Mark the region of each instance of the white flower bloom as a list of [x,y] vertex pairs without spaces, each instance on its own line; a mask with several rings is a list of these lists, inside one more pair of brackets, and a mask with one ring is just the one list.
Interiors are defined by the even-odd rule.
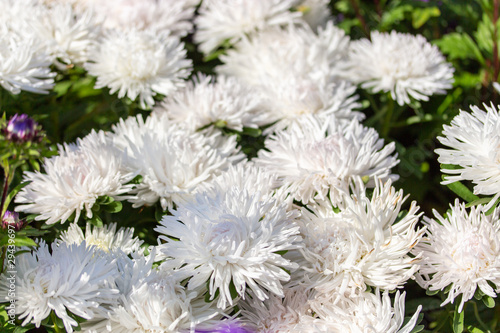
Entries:
[[224,64],[216,68],[220,74],[236,77],[243,82],[255,88],[261,95],[270,120],[278,123],[271,127],[268,131],[283,129],[293,122],[301,122],[301,116],[305,114],[318,114],[325,118],[331,115],[341,118],[354,119],[362,119],[363,115],[352,110],[360,106],[356,101],[355,88],[352,84],[338,79],[347,50],[349,39],[344,32],[330,23],[316,34],[308,27],[289,27],[285,29],[271,29],[258,34],[250,38],[245,38],[237,44],[235,49],[228,51],[226,56],[220,56]]
[[174,36],[181,37],[187,35],[192,28],[192,20],[195,8],[195,4],[180,0],[143,0],[139,1],[131,0],[118,0],[100,1],[95,0],[91,1],[77,1],[80,5],[80,7],[91,8],[97,15],[103,19],[103,26],[108,29],[127,30],[133,29],[144,30],[151,30],[160,33],[168,33]]
[[299,12],[292,12],[291,9],[299,1],[295,0],[205,0],[201,5],[199,12],[199,16],[195,19],[196,29],[194,39],[196,43],[200,44],[199,49],[205,54],[209,54],[225,43],[234,44],[244,36],[260,30],[264,30],[270,27],[286,25],[297,21],[302,14]]
[[240,131],[245,127],[255,128],[273,122],[263,115],[263,106],[260,100],[260,96],[252,89],[239,82],[236,78],[220,76],[216,78],[200,74],[187,84],[185,88],[174,93],[165,99],[161,106],[154,109],[155,112],[165,112],[173,122],[183,124],[193,132],[209,127],[218,126]]
[[416,324],[421,307],[420,305],[416,312],[404,326],[405,314],[405,293],[396,292],[394,300],[394,306],[391,306],[391,298],[386,290],[381,296],[378,290],[376,294],[367,293],[363,293],[353,298],[345,299],[341,302],[333,305],[328,298],[322,300],[320,299],[310,302],[318,318],[310,316],[302,316],[301,321],[296,328],[297,332],[310,333],[344,332],[349,333],[356,333],[360,332],[373,333],[411,333]]
[[88,246],[92,246],[107,253],[112,252],[120,251],[126,254],[138,251],[143,242],[136,237],[133,238],[134,228],[120,228],[117,233],[116,228],[118,224],[114,223],[100,227],[94,227],[89,223],[87,223],[84,234],[81,228],[76,223],[72,223],[67,230],[62,232],[60,237],[61,241],[67,244],[80,244],[85,241]]
[[293,290],[291,289],[284,289],[285,296],[270,295],[269,299],[262,301],[257,298],[248,298],[239,302],[238,306],[241,310],[241,320],[244,325],[252,329],[251,331],[257,333],[299,333],[296,327],[299,323],[302,316],[306,316],[311,314],[311,310],[308,302],[312,297],[313,292],[302,289]]
[[398,163],[395,155],[391,155],[395,149],[394,142],[385,146],[374,129],[364,127],[356,121],[346,122],[338,122],[333,118],[323,124],[320,118],[304,117],[301,124],[295,124],[287,129],[269,137],[265,142],[267,150],[260,150],[255,161],[256,165],[276,174],[283,184],[288,187],[293,198],[306,204],[318,199],[323,201],[330,192],[330,199],[334,201],[338,198],[338,190],[347,189],[351,180],[357,177],[364,177],[368,181],[367,185],[371,187],[375,185],[374,178],[385,179],[397,179],[397,175],[391,174],[390,169]]
[[51,64],[51,58],[41,45],[38,40],[28,34],[24,37],[9,33],[3,34],[0,28],[0,86],[6,90],[13,94],[19,94],[21,90],[28,91],[33,93],[46,94],[53,88],[55,73],[52,73],[49,67]]
[[157,94],[167,95],[184,85],[184,79],[190,75],[192,61],[186,58],[186,50],[178,38],[159,33],[148,31],[130,30],[128,31],[111,31],[103,39],[98,47],[91,53],[89,62],[84,66],[90,74],[97,77],[96,88],[109,87],[111,95],[118,91],[118,98],[126,96],[132,100],[139,98],[140,107],[150,107],[155,103],[153,96]]
[[424,229],[414,229],[419,218],[418,207],[413,201],[405,216],[399,216],[402,204],[405,200],[402,191],[396,191],[389,180],[387,183],[378,182],[370,199],[366,194],[364,186],[353,187],[353,193],[350,197],[347,193],[335,208],[340,210],[337,214],[331,204],[325,202],[319,205],[310,206],[302,210],[302,216],[299,221],[304,242],[304,247],[301,251],[305,260],[299,265],[305,270],[305,278],[315,289],[332,297],[339,294],[354,294],[360,290],[364,291],[367,285],[387,290],[392,290],[403,285],[418,269],[418,257],[410,256],[410,252],[422,237]]
[[[78,325],[77,321],[70,316],[68,312],[88,320],[104,312],[103,304],[116,304],[118,290],[113,288],[113,277],[116,273],[115,265],[105,258],[94,255],[94,247],[88,247],[84,242],[79,245],[53,244],[51,253],[46,244],[42,242],[39,247],[31,253],[24,253],[16,256],[16,267],[17,273],[15,282],[16,312],[23,321],[22,326],[32,322],[36,327],[40,327],[42,321],[49,316],[52,310],[62,320],[67,332],[73,332],[73,327]],[[1,277],[2,284],[7,279]]]
[[[161,226],[155,229],[165,243],[159,245],[158,249],[168,260],[164,263],[192,275],[187,288],[192,289],[208,284],[208,290],[213,300],[218,292],[217,306],[224,310],[228,304],[233,305],[231,287],[244,299],[247,287],[252,290],[253,295],[262,301],[268,297],[268,292],[283,296],[281,281],[287,281],[290,277],[284,269],[296,268],[294,263],[282,257],[279,252],[299,248],[298,226],[294,223],[295,212],[287,212],[287,205],[273,200],[263,200],[259,193],[253,194],[233,186],[228,191],[222,186],[220,191],[197,194],[193,201],[180,206],[172,212],[173,216],[165,216],[161,221]],[[171,237],[179,240],[174,241]]]
[[92,207],[100,196],[109,196],[115,199],[119,199],[119,195],[125,193],[131,189],[132,185],[124,185],[133,178],[134,174],[123,171],[121,154],[105,136],[103,132],[93,132],[82,139],[78,139],[76,144],[59,146],[59,155],[45,160],[43,166],[45,173],[37,172],[25,172],[24,181],[29,183],[15,196],[15,202],[19,204],[15,210],[38,215],[35,220],[45,220],[48,225],[59,221],[63,223],[74,213],[76,222],[82,211],[86,211],[86,218],[92,218]]
[[142,181],[136,186],[127,199],[134,203],[133,207],[139,207],[143,205],[152,205],[159,201],[163,209],[172,209],[175,204],[179,204],[192,197],[196,192],[199,185],[207,181],[244,157],[236,148],[236,140],[234,135],[221,143],[219,141],[220,133],[207,137],[199,133],[190,133],[182,128],[168,121],[164,115],[152,114],[145,123],[140,117],[122,122],[114,128],[116,134],[113,139],[117,147],[124,150],[127,155],[125,159],[128,169],[142,176]]
[[[431,290],[442,290],[451,285],[447,298],[442,305],[452,302],[461,294],[459,311],[462,311],[464,303],[472,298],[478,287],[485,294],[494,298],[500,289],[500,231],[499,210],[497,209],[491,214],[487,215],[485,206],[481,205],[471,207],[468,213],[464,205],[457,200],[451,208],[451,212],[445,217],[434,211],[435,219],[423,218],[428,230],[425,239],[415,248],[415,252],[423,252],[421,266],[416,281],[424,288]],[[489,282],[497,286],[495,291]]]
[[100,22],[96,20],[92,12],[86,10],[80,14],[76,13],[69,4],[63,5],[61,4],[41,9],[37,14],[37,17],[31,21],[31,25],[39,38],[46,46],[55,64],[62,68],[67,65],[76,64],[81,65],[88,60],[89,50],[93,47],[100,35]]
[[409,104],[411,97],[417,100],[427,101],[432,94],[443,94],[452,87],[454,70],[436,46],[431,44],[422,35],[414,35],[396,32],[382,33],[374,30],[371,34],[371,40],[365,39],[351,42],[350,59],[350,65],[351,71],[348,76],[357,83],[361,83],[361,87],[370,89],[374,92],[390,92],[393,99],[400,105]]
[[447,184],[466,179],[474,184],[474,194],[493,195],[500,193],[500,153],[498,149],[500,145],[500,118],[498,107],[484,105],[486,112],[475,106],[471,106],[472,113],[461,110],[458,116],[453,119],[450,126],[443,126],[443,136],[437,138],[447,149],[436,149],[439,163],[456,165],[460,167],[456,169],[442,169],[441,171],[448,174],[442,184]]
[[218,322],[220,311],[204,301],[199,291],[187,291],[181,284],[179,279],[169,273],[153,271],[143,279],[137,280],[130,288],[129,292],[120,296],[119,304],[111,308],[107,320],[83,324],[83,331],[89,333],[101,333],[105,332],[122,333],[146,333],[151,332],[174,333],[182,331],[187,332],[201,324],[201,326],[208,324],[212,325]]

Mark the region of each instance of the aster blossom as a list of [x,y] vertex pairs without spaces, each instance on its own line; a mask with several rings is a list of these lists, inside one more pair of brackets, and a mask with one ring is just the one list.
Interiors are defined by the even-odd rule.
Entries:
[[44,172],[25,172],[23,181],[29,183],[15,196],[15,202],[19,204],[16,208],[17,211],[33,214],[38,214],[35,220],[46,220],[46,224],[53,224],[59,221],[63,223],[74,214],[75,221],[77,221],[82,211],[86,212],[86,218],[93,217],[92,207],[100,196],[109,196],[118,200],[120,195],[129,191],[132,186],[125,184],[134,177],[133,173],[124,171],[122,167],[122,157],[120,153],[105,136],[104,132],[97,132],[93,131],[83,139],[78,139],[76,144],[65,144],[59,147],[59,155],[46,159],[43,164]]
[[290,123],[296,122],[300,123],[303,115],[319,115],[326,119],[330,116],[345,119],[363,119],[363,115],[353,110],[360,106],[356,101],[355,86],[341,78],[342,66],[347,54],[349,39],[343,31],[329,22],[324,29],[319,29],[317,34],[306,26],[290,26],[285,29],[270,29],[241,40],[236,46],[220,57],[224,63],[216,68],[218,73],[236,77],[242,82],[254,88],[260,93],[271,124],[277,122],[265,131],[268,133],[286,128]]
[[416,100],[428,101],[429,97],[434,94],[443,94],[452,87],[454,69],[445,59],[436,46],[431,44],[422,35],[414,35],[396,32],[382,33],[374,30],[371,34],[371,40],[365,39],[351,42],[348,66],[351,70],[349,76],[355,83],[360,83],[362,88],[369,89],[375,92],[390,92],[391,96],[399,105],[410,104],[410,96]]
[[366,193],[366,189],[362,184],[352,185],[352,194],[345,193],[341,201],[334,208],[330,203],[325,202],[302,209],[302,216],[299,221],[305,246],[300,250],[303,256],[300,265],[304,271],[304,280],[321,293],[331,296],[348,294],[353,295],[369,286],[389,290],[397,288],[404,284],[418,269],[418,253],[410,255],[413,248],[421,239],[425,229],[415,229],[419,218],[418,207],[414,201],[405,216],[399,216],[404,199],[402,191],[396,191],[389,180],[387,183],[378,182],[370,198]]
[[31,19],[30,23],[40,41],[43,43],[47,51],[50,55],[54,64],[60,68],[63,69],[74,64],[81,65],[88,60],[89,51],[96,43],[101,34],[100,23],[90,10],[79,12],[75,11],[69,4],[54,4],[51,6],[38,6],[36,17]]
[[[31,253],[23,253],[16,257],[16,312],[23,321],[22,326],[32,322],[36,327],[40,327],[42,321],[54,311],[57,317],[61,319],[67,332],[73,332],[73,327],[79,326],[77,321],[70,316],[69,312],[88,320],[106,311],[101,304],[114,304],[117,299],[118,290],[113,287],[113,275],[117,273],[115,266],[105,258],[94,256],[94,248],[86,246],[85,242],[79,245],[53,244],[51,253],[45,243],[41,242],[40,246]],[[2,276],[2,285],[5,280]]]
[[109,31],[98,46],[90,53],[89,60],[85,65],[90,75],[97,77],[96,88],[110,87],[110,94],[117,92],[119,98],[126,96],[132,100],[139,98],[139,103],[142,108],[151,107],[155,102],[153,98],[156,94],[167,95],[184,85],[184,80],[190,74],[192,62],[186,58],[186,50],[177,37],[170,36],[166,33],[155,33],[151,31],[145,31],[133,29],[125,31]]
[[[186,290],[177,275],[151,269],[146,277],[130,280],[131,284],[126,292],[122,292],[117,303],[111,307],[104,320],[87,322],[82,327],[84,332],[91,333],[111,332],[116,333],[140,333],[159,332],[163,333],[192,332],[195,327],[213,326],[220,318],[220,311],[203,300],[200,290]],[[149,263],[145,266],[151,268]]]
[[474,185],[474,194],[497,195],[500,191],[500,173],[499,169],[500,163],[498,148],[500,144],[500,117],[498,107],[484,105],[484,111],[476,106],[471,106],[471,112],[462,111],[452,120],[450,125],[444,125],[442,135],[437,139],[447,148],[439,148],[434,151],[439,155],[438,161],[443,164],[451,164],[460,167],[455,169],[440,169],[447,174],[442,184],[447,184],[463,180],[471,181]]
[[448,294],[442,305],[455,302],[460,295],[459,313],[461,312],[466,301],[472,298],[478,288],[486,295],[494,298],[499,291],[500,281],[500,231],[499,210],[495,209],[493,213],[488,215],[486,207],[482,205],[472,206],[468,211],[464,204],[456,200],[454,205],[450,205],[451,212],[444,217],[434,210],[435,219],[424,218],[424,222],[427,226],[427,233],[423,241],[416,247],[415,251],[423,252],[421,266],[417,276],[417,281],[422,287],[432,291],[443,290],[449,286]]
[[380,333],[411,333],[416,326],[421,306],[419,306],[408,322],[405,323],[405,293],[395,292],[394,305],[392,305],[390,294],[386,291],[381,294],[377,288],[375,294],[365,292],[350,298],[344,298],[341,302],[333,304],[328,298],[319,298],[310,302],[314,309],[315,317],[311,316],[301,316],[301,322],[296,326],[297,332],[312,333],[342,332],[355,333],[359,332]]
[[182,89],[167,97],[159,106],[154,108],[154,112],[165,112],[172,122],[183,124],[193,132],[210,127],[218,126],[242,132],[244,127],[255,128],[271,122],[263,113],[259,94],[251,88],[243,84],[233,77],[226,77],[222,75],[215,77],[199,74]]
[[234,136],[221,141],[221,133],[216,133],[210,136],[205,136],[199,132],[191,133],[180,126],[169,121],[165,114],[154,113],[144,121],[142,117],[132,118],[120,122],[114,129],[114,134],[109,135],[117,148],[123,151],[126,155],[124,162],[126,169],[142,176],[142,180],[137,184],[127,197],[135,208],[145,205],[152,205],[159,201],[163,209],[172,209],[175,204],[179,204],[191,198],[197,191],[197,187],[204,182],[208,181],[225,170],[232,164],[242,160],[243,156],[236,147],[236,140]]
[[123,253],[128,254],[138,251],[143,242],[136,237],[133,238],[134,228],[121,228],[117,231],[117,223],[113,223],[100,227],[93,226],[89,223],[86,224],[85,233],[82,230],[76,223],[71,223],[67,230],[62,232],[59,241],[68,244],[80,244],[84,241],[89,246],[94,246],[96,250],[100,250],[106,253],[120,251]]
[[39,41],[32,36],[28,36],[23,38],[14,34],[3,34],[0,38],[0,85],[6,90],[13,94],[19,94],[22,90],[40,94],[47,94],[54,86],[54,79],[55,73],[50,71],[51,58]]
[[290,9],[299,2],[295,0],[207,0],[202,3],[199,10],[199,16],[195,19],[196,31],[194,38],[196,43],[200,44],[199,48],[204,54],[208,54],[214,51],[226,41],[230,44],[234,44],[245,35],[274,26],[286,25],[298,20],[301,16],[301,12],[292,12]]
[[360,177],[367,177],[367,185],[371,187],[375,185],[374,178],[385,179],[397,179],[397,175],[391,173],[391,168],[399,162],[394,153],[395,147],[393,142],[384,146],[383,139],[379,138],[375,130],[363,126],[355,120],[348,122],[341,122],[332,117],[326,122],[322,123],[321,118],[305,117],[301,124],[296,124],[267,138],[265,142],[267,150],[260,150],[255,161],[256,165],[268,171],[277,175],[283,186],[287,187],[293,198],[306,204],[318,200],[324,200],[330,192],[330,197],[333,201],[337,200],[339,189],[347,189],[351,180]]
[[233,288],[240,297],[244,299],[248,287],[257,298],[261,300],[268,298],[268,293],[283,295],[281,282],[289,280],[289,275],[284,269],[296,268],[295,264],[281,256],[279,252],[299,248],[298,226],[294,222],[296,212],[288,212],[286,205],[270,199],[262,199],[259,193],[251,193],[235,186],[228,190],[197,194],[193,200],[179,207],[172,212],[173,216],[164,216],[156,230],[162,235],[158,238],[164,242],[158,246],[158,250],[167,260],[164,264],[192,275],[187,288],[192,289],[208,284],[208,289],[211,299],[217,298],[217,306],[222,309],[234,304],[230,289]]

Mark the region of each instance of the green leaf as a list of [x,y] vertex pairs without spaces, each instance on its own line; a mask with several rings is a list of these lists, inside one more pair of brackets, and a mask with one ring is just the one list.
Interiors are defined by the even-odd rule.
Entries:
[[456,303],[453,319],[453,332],[455,333],[459,333],[463,332],[464,328],[464,312],[466,311],[458,312],[459,306],[460,303],[458,302]]
[[[479,197],[473,194],[466,186],[459,182],[456,182],[446,185],[447,187],[461,198],[467,202],[472,202],[479,199]],[[444,180],[444,175],[443,178]]]
[[381,19],[381,30],[386,30],[388,29],[395,24],[405,19],[406,13],[411,13],[413,9],[412,5],[407,4],[407,5],[398,6],[384,12]]
[[486,332],[480,329],[480,328],[469,325],[467,328],[467,330],[471,333],[484,333]]
[[441,291],[439,290],[432,290],[426,289],[425,292],[427,295],[432,296],[437,294]]
[[487,197],[483,198],[480,198],[476,200],[470,202],[466,204],[466,208],[468,208],[472,206],[476,206],[482,204],[486,204],[490,202],[493,198],[494,197]]
[[31,238],[27,237],[17,237],[16,236],[14,245],[18,247],[27,246],[37,246],[37,245]]
[[243,128],[243,134],[246,135],[253,137],[259,137],[262,133],[262,131],[258,128],[250,128],[247,127]]
[[104,210],[111,213],[116,213],[121,211],[123,206],[123,204],[119,201],[114,201],[104,206]]
[[412,24],[413,28],[417,29],[424,25],[430,18],[434,17],[438,17],[442,14],[441,13],[438,7],[428,7],[424,8],[415,8],[412,12]]
[[482,300],[486,307],[490,308],[494,308],[495,306],[495,301],[491,296],[485,295],[484,295],[482,299]]
[[440,48],[443,53],[447,54],[450,60],[459,59],[473,59],[479,61],[483,65],[485,65],[485,61],[483,56],[479,48],[472,38],[468,35],[464,33],[463,34],[457,33],[451,33],[445,35],[442,39],[435,41],[436,45]]

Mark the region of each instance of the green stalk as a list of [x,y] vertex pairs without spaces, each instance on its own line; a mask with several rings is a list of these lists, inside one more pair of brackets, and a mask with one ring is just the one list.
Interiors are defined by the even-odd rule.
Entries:
[[51,312],[51,317],[53,324],[54,332],[57,333],[62,333],[60,329],[57,325],[57,318],[54,311]]

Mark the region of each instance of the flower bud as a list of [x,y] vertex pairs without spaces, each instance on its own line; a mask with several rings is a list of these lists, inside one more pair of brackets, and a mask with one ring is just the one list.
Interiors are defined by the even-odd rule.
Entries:
[[2,223],[2,228],[5,230],[9,228],[9,224],[15,231],[17,231],[21,230],[24,226],[25,225],[25,221],[23,220],[19,220],[19,214],[16,212],[12,212],[7,210],[4,214],[3,216]]
[[38,128],[37,130],[38,125],[33,119],[24,114],[19,115],[15,114],[8,122],[6,127],[4,130],[7,140],[20,142],[24,142],[31,141],[38,137],[39,133]]

